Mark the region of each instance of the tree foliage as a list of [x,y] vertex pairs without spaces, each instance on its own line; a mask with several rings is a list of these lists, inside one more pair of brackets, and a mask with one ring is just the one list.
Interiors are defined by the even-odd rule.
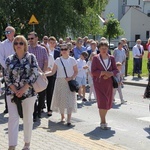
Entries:
[[57,37],[63,37],[70,33],[74,34],[76,36],[83,36],[83,35],[99,33],[100,29],[99,19],[96,16],[97,13],[100,14],[104,8],[107,3],[107,0],[41,0],[43,1],[37,0],[1,0],[0,11],[0,37],[2,37],[3,32],[5,28],[8,24],[14,26],[18,34],[22,34],[27,35],[28,32],[32,31],[32,26],[28,24],[30,18],[33,13],[39,22],[39,25],[35,25],[35,29],[39,36],[41,37],[44,35],[53,35]]
[[115,38],[119,37],[119,36],[124,34],[124,32],[120,26],[120,22],[116,19],[114,18],[114,14],[109,14],[107,20],[106,19],[105,24],[103,28],[103,36],[109,39],[109,43],[111,39],[115,39]]

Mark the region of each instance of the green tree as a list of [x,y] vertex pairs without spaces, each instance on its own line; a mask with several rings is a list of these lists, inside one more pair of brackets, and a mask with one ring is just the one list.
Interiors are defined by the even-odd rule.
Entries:
[[39,25],[35,25],[35,29],[39,36],[40,37],[44,36],[45,35],[53,35],[57,37],[64,37],[66,36],[68,32],[70,32],[74,34],[74,36],[83,36],[83,35],[99,33],[100,29],[99,21],[97,17],[96,16],[97,13],[100,14],[104,8],[104,7],[107,3],[107,0],[41,0],[43,1],[37,0],[1,0],[0,11],[0,35],[2,38],[2,34],[6,26],[6,25],[11,24],[10,25],[14,26],[18,34],[22,34],[27,35],[28,32],[32,31],[32,26],[28,24],[30,18],[33,13],[39,22]]
[[124,34],[124,32],[122,28],[120,26],[120,22],[116,19],[114,18],[114,14],[110,13],[112,14],[109,14],[107,19],[104,24],[103,29],[103,33],[102,33],[104,37],[108,38],[109,42],[109,45],[111,40],[116,38],[119,37],[119,36]]

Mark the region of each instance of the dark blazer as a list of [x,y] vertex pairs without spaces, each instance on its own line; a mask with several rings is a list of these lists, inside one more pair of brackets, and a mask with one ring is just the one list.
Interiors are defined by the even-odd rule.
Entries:
[[60,57],[60,50],[59,52],[56,48],[54,51],[54,60],[56,60],[56,58]]

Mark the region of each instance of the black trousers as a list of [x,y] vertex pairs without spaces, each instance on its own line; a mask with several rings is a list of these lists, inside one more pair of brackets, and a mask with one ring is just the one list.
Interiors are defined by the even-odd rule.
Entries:
[[33,116],[34,116],[35,119],[37,116],[37,115],[41,115],[41,111],[44,105],[45,98],[45,94],[46,90],[43,91],[38,93],[38,98],[35,103]]
[[56,77],[54,76],[51,76],[47,77],[48,81],[48,85],[46,91],[47,107],[47,112],[51,111],[50,107],[51,109],[51,104],[53,93],[55,83]]
[[125,64],[126,62],[125,67],[125,76],[129,75],[128,74],[128,58],[126,58],[126,61]]
[[134,66],[133,73],[140,74],[142,73],[142,58],[134,58],[134,64],[133,62]]

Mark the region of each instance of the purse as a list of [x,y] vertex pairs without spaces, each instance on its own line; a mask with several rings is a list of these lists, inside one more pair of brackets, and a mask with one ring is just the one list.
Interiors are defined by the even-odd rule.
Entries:
[[[48,81],[44,73],[40,68],[38,65],[38,71],[39,75],[36,81],[34,81],[36,82],[32,84],[34,91],[37,93],[41,92],[47,88],[48,82]],[[30,65],[31,63],[31,55],[30,57]]]
[[110,77],[112,78],[113,84],[113,88],[118,88],[118,83],[115,77],[114,76]]
[[[69,83],[68,84],[71,92],[78,92],[79,90],[79,85],[77,81],[75,80],[71,80],[67,82]],[[60,60],[63,66],[66,77],[67,78],[68,77],[67,74],[66,69],[60,57]]]

